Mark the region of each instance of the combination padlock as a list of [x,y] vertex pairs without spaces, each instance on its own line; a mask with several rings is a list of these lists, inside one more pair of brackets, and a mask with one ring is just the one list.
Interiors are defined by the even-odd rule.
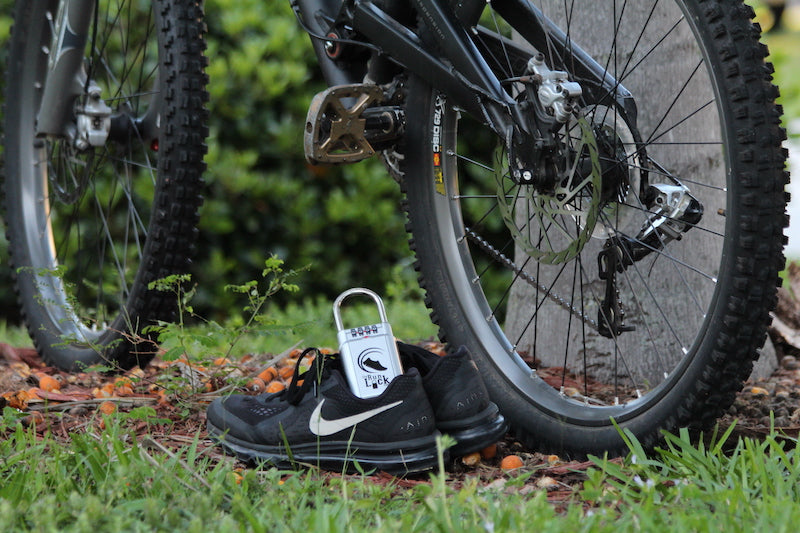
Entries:
[[[358,397],[367,398],[380,395],[394,378],[403,373],[402,367],[397,347],[382,300],[375,292],[363,288],[354,288],[346,291],[337,297],[333,306],[333,313],[336,326],[340,353],[346,376],[353,393]],[[346,298],[358,294],[365,295],[372,298],[377,305],[381,323],[349,328],[343,326],[341,315],[341,305]]]

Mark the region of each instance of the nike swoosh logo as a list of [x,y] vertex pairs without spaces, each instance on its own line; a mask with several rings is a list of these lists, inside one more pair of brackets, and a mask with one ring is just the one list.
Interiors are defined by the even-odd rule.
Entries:
[[323,417],[321,412],[325,399],[318,403],[311,415],[309,422],[309,428],[312,433],[318,436],[328,436],[343,430],[354,426],[403,403],[402,400],[353,415],[337,419],[328,420]]

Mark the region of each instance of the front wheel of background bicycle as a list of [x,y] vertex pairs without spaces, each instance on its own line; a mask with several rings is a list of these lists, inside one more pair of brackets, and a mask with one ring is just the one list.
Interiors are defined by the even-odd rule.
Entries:
[[[17,295],[28,330],[44,361],[68,370],[98,364],[122,370],[151,360],[155,348],[142,331],[145,326],[171,318],[177,306],[176,296],[148,289],[149,282],[187,271],[195,240],[207,127],[204,25],[201,3],[166,0],[149,2],[99,1],[89,29],[83,64],[88,78],[82,85],[85,92],[93,82],[100,89],[102,102],[111,109],[111,129],[105,142],[79,145],[69,133],[80,129],[76,110],[63,125],[64,134],[37,135],[36,128],[52,50],[57,50],[60,2],[17,0],[6,75],[4,138],[3,206]],[[87,95],[76,96],[71,108],[78,110]],[[70,94],[71,87],[51,87],[57,93]]]
[[[541,1],[541,9],[634,96],[639,114],[633,117],[599,92],[584,91],[573,124],[586,123],[589,129],[565,126],[562,141],[568,170],[579,168],[575,153],[589,162],[592,145],[606,165],[596,177],[616,193],[600,201],[593,194],[599,183],[591,180],[573,190],[562,184],[553,197],[510,179],[504,141],[424,82],[413,78],[408,85],[407,114],[409,121],[402,169],[408,221],[420,279],[442,338],[451,346],[467,345],[480,368],[490,392],[520,439],[530,447],[573,456],[625,452],[625,444],[615,424],[633,433],[646,447],[657,442],[662,431],[681,427],[706,428],[724,412],[747,377],[764,341],[783,259],[787,175],[779,116],[765,50],[751,21],[752,10],[740,2],[691,0],[614,9],[614,2],[593,2],[590,10],[559,11],[566,3]],[[617,273],[612,286],[598,272],[598,258],[612,236],[636,237],[641,230],[661,221],[640,193],[642,184],[677,187],[674,177],[705,207],[703,217],[680,236]],[[482,47],[496,52],[485,57],[500,79],[518,84],[533,50],[498,39]],[[627,312],[623,325],[635,328],[604,336],[597,332],[609,287]],[[569,58],[549,68],[570,71]],[[499,15],[486,12],[481,20],[495,23]],[[549,62],[558,55],[551,50],[540,50]],[[490,30],[512,37],[499,23]],[[562,196],[574,199],[565,206],[557,203]]]

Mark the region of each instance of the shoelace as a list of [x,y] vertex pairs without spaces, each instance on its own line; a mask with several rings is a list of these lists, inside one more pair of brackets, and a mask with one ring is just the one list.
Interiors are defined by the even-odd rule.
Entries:
[[[338,356],[337,354],[323,354],[315,347],[305,349],[300,356],[296,364],[292,380],[285,392],[287,401],[292,405],[298,405],[308,391],[313,388],[315,396],[317,387],[330,373],[330,365],[328,363]],[[309,367],[303,375],[302,384],[298,385],[301,374],[301,365],[304,358],[310,353],[315,353],[314,359]]]

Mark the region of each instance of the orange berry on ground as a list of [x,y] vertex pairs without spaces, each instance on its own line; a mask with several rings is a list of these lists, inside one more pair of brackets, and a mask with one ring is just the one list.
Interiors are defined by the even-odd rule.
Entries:
[[102,413],[108,415],[113,414],[117,408],[115,403],[110,401],[104,401],[99,405],[98,410]]
[[37,411],[32,412],[21,420],[22,424],[26,427],[35,426],[38,424],[43,424],[45,420],[43,414]]
[[229,359],[225,357],[219,357],[214,360],[213,363],[216,366],[224,366],[230,363]]
[[115,387],[115,394],[121,396],[129,396],[134,394],[134,392],[131,386],[129,385],[124,385],[120,386]]
[[246,386],[247,390],[253,392],[260,393],[264,392],[266,388],[266,384],[262,378],[256,377],[249,381]]
[[287,367],[291,367],[292,371],[294,368],[297,364],[298,359],[296,358],[289,358],[287,357],[278,362],[277,366],[282,367],[280,368]]
[[291,367],[284,367],[279,370],[278,373],[282,379],[286,380],[291,379],[294,373],[294,368],[293,366]]
[[170,405],[170,401],[165,391],[161,390],[156,393],[158,396],[157,404],[162,405]]
[[23,410],[27,409],[27,403],[30,398],[31,400],[30,394],[25,390],[21,390],[14,393],[11,397],[7,399],[8,406],[16,409]]
[[500,466],[502,470],[507,471],[514,470],[522,467],[524,464],[521,458],[517,455],[511,455],[506,456],[502,460]]
[[279,392],[285,389],[285,385],[282,383],[278,381],[273,381],[269,383],[269,384],[266,388],[266,392],[269,393],[274,393]]
[[296,358],[300,356],[303,350],[302,350],[298,348],[294,348],[289,352],[288,357],[291,358]]
[[488,460],[493,459],[497,454],[497,444],[495,443],[481,450],[480,454],[483,459]]
[[266,383],[270,382],[277,377],[278,373],[275,367],[268,367],[260,373],[259,372],[258,377]]
[[27,390],[30,399],[42,399],[39,395],[39,391],[43,390],[41,389],[36,387],[32,387]]
[[470,466],[474,466],[480,463],[481,458],[481,454],[477,452],[463,456],[460,461],[465,465]]
[[60,382],[51,376],[47,375],[41,375],[39,378],[39,388],[45,391],[50,392],[56,391],[60,390]]

